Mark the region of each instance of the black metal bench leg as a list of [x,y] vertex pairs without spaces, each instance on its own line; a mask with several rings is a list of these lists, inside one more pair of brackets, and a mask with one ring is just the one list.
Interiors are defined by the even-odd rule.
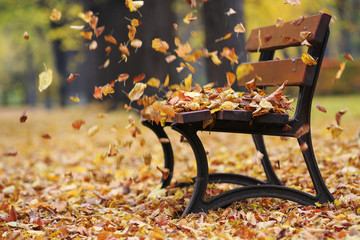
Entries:
[[316,197],[319,203],[333,202],[334,200],[333,196],[332,195],[326,186],[319,169],[316,160],[313,148],[311,137],[311,133],[309,132],[297,139],[300,146],[302,143],[306,143],[308,147],[307,149],[302,151],[306,164],[317,194]]
[[[174,164],[174,157],[172,148],[171,144],[169,140],[169,142],[162,142],[161,144],[163,149],[164,157],[164,167],[170,171],[168,177],[164,180],[162,177],[162,187],[170,186],[169,185],[171,181],[173,176]],[[142,124],[150,129],[156,134],[159,139],[161,138],[165,138],[169,139],[168,137],[164,130],[162,126],[150,122],[146,120],[142,121]]]
[[196,159],[197,169],[197,175],[193,193],[189,203],[188,204],[182,215],[183,216],[187,215],[188,213],[193,212],[207,211],[208,207],[204,201],[204,197],[206,192],[209,176],[208,169],[208,165],[207,158],[205,150],[201,141],[197,135],[197,131],[190,126],[185,124],[171,124],[172,128],[183,135],[189,143],[194,153]]
[[278,178],[274,170],[270,161],[267,153],[266,148],[264,141],[263,136],[259,134],[253,134],[252,136],[257,150],[263,154],[262,163],[265,173],[266,174],[268,183],[278,185],[282,185],[281,181]]

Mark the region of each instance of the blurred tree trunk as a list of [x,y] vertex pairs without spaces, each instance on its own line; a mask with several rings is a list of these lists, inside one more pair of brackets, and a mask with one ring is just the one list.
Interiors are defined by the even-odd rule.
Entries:
[[[98,48],[94,51],[87,51],[85,63],[81,66],[81,77],[87,80],[86,89],[91,101],[94,90],[94,86],[101,86],[116,79],[120,73],[127,73],[131,76],[126,82],[126,87],[121,83],[117,83],[112,99],[115,104],[121,101],[130,102],[122,91],[129,92],[133,86],[132,82],[134,77],[143,73],[147,76],[144,81],[152,77],[158,78],[163,82],[167,74],[170,74],[170,81],[177,81],[177,75],[175,67],[165,61],[165,56],[161,53],[154,51],[151,46],[153,38],[160,38],[168,42],[172,48],[174,33],[172,25],[175,21],[175,16],[172,11],[171,7],[173,0],[146,0],[143,7],[139,9],[142,16],[137,12],[130,13],[123,1],[115,0],[94,1],[89,4],[88,9],[99,15],[99,21],[98,26],[105,25],[105,31],[98,39]],[[137,28],[136,38],[141,39],[144,45],[136,51],[129,45],[130,55],[127,62],[123,61],[119,63],[121,59],[121,52],[119,51],[119,43],[125,43],[128,41],[128,30],[127,25],[131,25],[129,19],[138,18],[143,24]],[[117,40],[118,44],[116,45],[104,41],[104,35],[110,34]],[[153,94],[159,90],[148,87],[144,94]],[[106,68],[101,68],[107,58],[110,60],[110,65]],[[113,50],[108,54],[103,50],[109,45]]]
[[348,28],[349,28],[350,20],[350,13],[352,12],[351,8],[352,6],[351,1],[347,0],[337,0],[335,4],[336,4],[337,10],[338,10],[339,18],[342,24],[341,31],[342,40],[339,45],[340,52],[349,53],[351,53],[351,35]]
[[[246,61],[245,46],[245,34],[239,34],[238,36],[234,33],[229,39],[218,42],[216,40],[234,31],[234,27],[240,22],[244,23],[243,6],[243,0],[214,0],[205,3],[203,9],[206,37],[206,48],[211,52],[216,50],[220,53],[224,47],[234,48],[236,53],[239,57],[239,63]],[[214,82],[219,86],[224,86],[226,83],[226,72],[234,72],[237,65],[231,66],[229,61],[226,59],[222,59],[222,64],[218,66],[215,65],[210,58],[206,60],[206,65],[208,80],[210,82]],[[238,13],[229,16],[225,14],[231,7]]]

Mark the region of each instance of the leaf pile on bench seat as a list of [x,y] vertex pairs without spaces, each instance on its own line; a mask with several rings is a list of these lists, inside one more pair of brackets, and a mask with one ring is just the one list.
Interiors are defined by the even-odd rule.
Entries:
[[166,121],[171,121],[177,113],[205,110],[209,110],[212,114],[222,110],[246,110],[251,112],[253,117],[255,117],[269,113],[287,114],[287,110],[292,110],[294,109],[290,106],[294,99],[290,100],[282,94],[286,84],[286,81],[272,93],[268,95],[265,90],[257,88],[255,84],[255,79],[246,83],[246,88],[251,92],[235,92],[231,87],[217,88],[212,88],[212,86],[206,86],[202,87],[196,83],[191,91],[180,90],[174,91],[169,91],[167,94],[167,100],[156,100],[155,97],[150,97],[144,96],[141,103],[145,106],[141,113],[143,117],[150,121],[154,121],[158,124],[160,121],[163,126]]

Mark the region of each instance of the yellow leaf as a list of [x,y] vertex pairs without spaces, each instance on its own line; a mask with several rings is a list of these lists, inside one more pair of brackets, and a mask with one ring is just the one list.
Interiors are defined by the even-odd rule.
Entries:
[[56,9],[53,9],[50,15],[50,19],[53,21],[59,21],[61,18],[61,12],[55,8]]
[[159,198],[160,197],[165,196],[166,192],[166,189],[162,188],[162,184],[159,184],[154,187],[156,188],[153,188],[148,196],[148,198],[153,199]]
[[153,38],[152,44],[152,48],[157,51],[161,52],[165,54],[166,52],[169,48],[169,46],[167,42],[165,41],[160,40],[162,39],[156,38],[154,40]]
[[189,74],[188,77],[187,76],[184,80],[185,86],[187,91],[190,91],[191,90],[192,80],[192,74]]
[[88,129],[87,136],[91,137],[95,135],[99,130],[99,129],[98,125],[96,125],[92,126],[89,130]]
[[242,23],[237,24],[234,28],[234,32],[239,33],[244,33],[246,31],[245,28]]
[[38,88],[40,92],[41,92],[49,87],[52,82],[53,74],[51,69],[46,69],[46,65],[45,67],[45,71],[40,73],[39,76],[39,86]]
[[341,201],[336,199],[335,201],[334,199],[334,204],[338,207],[342,202]]
[[236,79],[236,78],[235,74],[231,72],[228,72],[226,73],[227,81],[228,86],[232,86]]
[[317,65],[317,63],[313,57],[307,53],[303,53],[301,59],[302,57],[302,60],[305,64],[310,66],[313,65]]
[[164,86],[165,87],[167,87],[169,84],[169,75],[168,73],[165,79]]
[[250,64],[241,64],[237,67],[236,71],[236,75],[238,80],[248,75],[253,71],[254,71],[254,69],[252,65]]
[[144,1],[140,1],[126,0],[125,3],[125,5],[129,8],[130,12],[132,12],[136,11],[141,7],[144,5]]
[[344,62],[340,64],[340,68],[337,73],[335,77],[336,79],[340,79],[345,69],[346,63],[347,62]]
[[156,78],[150,78],[147,82],[146,84],[152,87],[159,88],[160,84],[160,80]]
[[221,60],[218,58],[217,51],[213,52],[211,54],[211,59],[215,65],[220,65],[221,64]]
[[136,83],[133,89],[132,89],[128,95],[128,97],[131,101],[135,101],[139,99],[143,95],[144,91],[147,86],[145,83],[137,82],[139,83]]
[[110,84],[106,84],[106,85],[102,87],[102,92],[104,96],[107,96],[107,94],[111,94],[115,92],[113,88]]
[[194,66],[193,68],[189,63],[186,63],[187,66],[192,73],[196,73],[195,72]]
[[76,96],[76,97],[71,96],[69,97],[71,101],[72,100],[74,102],[78,103],[80,101],[79,97]]
[[196,21],[197,19],[196,15],[195,17],[194,17],[192,12],[191,12],[187,14],[183,20],[184,23],[189,24],[190,24],[191,21]]

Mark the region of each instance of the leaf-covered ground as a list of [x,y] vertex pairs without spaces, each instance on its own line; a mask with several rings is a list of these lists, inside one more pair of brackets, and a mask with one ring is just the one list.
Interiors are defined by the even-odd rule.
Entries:
[[[323,113],[315,109],[312,128],[313,140],[318,163],[327,185],[336,199],[335,203],[306,207],[287,201],[275,199],[251,199],[234,203],[228,208],[208,213],[190,214],[184,218],[179,218],[191,195],[192,188],[180,189],[173,186],[163,190],[158,187],[162,174],[157,167],[163,170],[162,149],[155,135],[140,124],[137,115],[132,115],[137,124],[128,124],[128,114],[120,111],[107,113],[95,105],[85,108],[59,109],[48,110],[40,109],[28,109],[19,122],[23,109],[1,109],[0,128],[0,237],[6,239],[40,239],[55,238],[77,239],[93,237],[100,239],[173,239],[194,238],[203,239],[214,238],[233,239],[337,239],[341,238],[356,239],[360,238],[360,148],[360,117],[350,111],[343,116],[341,124],[344,130],[339,139],[334,139],[326,128],[335,118],[332,113]],[[211,171],[237,172],[264,179],[264,174],[256,158],[256,152],[250,136],[230,134],[201,133],[208,155]],[[313,193],[313,188],[299,149],[296,140],[269,137],[265,139],[269,146],[269,155],[277,173],[286,185]],[[187,180],[196,174],[195,162],[190,148],[186,142],[181,142],[178,133],[168,130],[169,136],[176,153],[174,182]],[[222,185],[218,186],[213,185],[208,188],[208,195],[214,195],[233,186]],[[79,130],[71,126],[75,120],[84,120]]]

